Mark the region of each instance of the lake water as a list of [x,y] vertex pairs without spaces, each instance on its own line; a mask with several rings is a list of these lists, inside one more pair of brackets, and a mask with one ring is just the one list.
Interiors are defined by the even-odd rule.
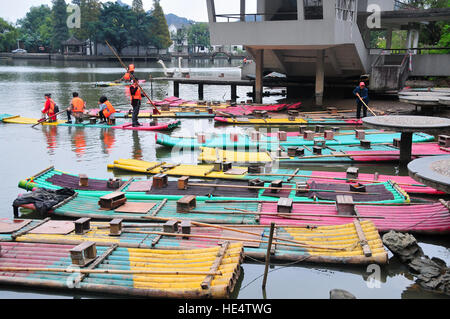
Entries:
[[[43,126],[32,129],[30,125],[0,124],[0,148],[3,152],[0,168],[1,183],[0,200],[0,217],[12,217],[12,202],[22,190],[17,187],[18,182],[52,165],[61,170],[76,173],[84,173],[93,178],[108,178],[114,176],[114,172],[107,172],[107,165],[120,158],[128,158],[174,162],[196,163],[196,153],[172,156],[171,150],[155,145],[154,133],[90,128],[83,129]],[[244,263],[240,288],[235,297],[256,299],[265,298],[328,298],[330,290],[336,288],[348,290],[359,298],[446,298],[442,295],[425,292],[414,285],[414,279],[405,273],[404,267],[392,259],[390,264],[381,268],[380,282],[370,282],[371,274],[365,266],[326,266],[315,264],[276,265],[271,268],[265,294],[261,289],[264,266],[261,262]],[[69,105],[73,91],[78,91],[90,108],[96,107],[99,97],[105,94],[114,105],[127,103],[124,87],[95,88],[95,82],[110,82],[123,76],[122,69],[115,63],[105,63],[21,61],[0,60],[0,113],[38,118],[44,103],[44,93],[50,93],[61,109]],[[212,65],[209,61],[198,61],[182,67],[190,69],[192,76],[217,76],[223,72],[227,78],[240,78],[237,60],[230,65],[225,61],[219,61]],[[0,298],[68,298],[91,297],[83,295],[0,287]],[[449,237],[419,237],[420,245],[430,257],[438,257],[450,263]],[[228,130],[245,131],[248,127],[229,128],[215,127],[213,120],[182,120],[182,125],[171,134],[180,135],[193,135],[195,131],[221,131]],[[153,88],[148,81],[143,88],[157,100],[173,95],[173,86],[167,82],[153,83]],[[406,171],[393,164],[375,165],[360,165],[360,172],[406,175]],[[163,76],[162,67],[155,63],[135,63],[137,68],[136,76],[148,80],[150,74],[154,77]],[[229,88],[224,86],[205,86],[205,100],[230,100]],[[180,97],[187,100],[197,98],[197,86],[181,85]],[[315,170],[345,170],[348,165],[308,166]],[[249,88],[238,88],[239,100],[246,100]],[[276,101],[277,97],[265,98],[266,103]],[[130,177],[134,176],[121,173],[121,176]],[[175,67],[168,63],[167,68]]]

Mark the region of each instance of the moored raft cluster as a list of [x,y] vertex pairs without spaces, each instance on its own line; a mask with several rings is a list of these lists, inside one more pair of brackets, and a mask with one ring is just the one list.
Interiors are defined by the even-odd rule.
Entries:
[[[14,219],[0,219],[0,283],[39,287],[47,287],[139,296],[178,298],[218,298],[231,297],[236,294],[242,263],[254,259],[299,263],[336,264],[388,264],[388,253],[379,235],[391,230],[432,235],[448,234],[450,230],[450,203],[443,199],[437,201],[412,199],[409,194],[446,195],[442,191],[426,186],[410,177],[360,173],[354,166],[340,172],[302,170],[298,167],[281,168],[273,164],[310,162],[358,162],[398,161],[400,152],[400,134],[386,131],[325,129],[321,124],[313,132],[302,126],[310,123],[292,112],[299,104],[271,106],[275,110],[289,110],[289,124],[301,125],[298,131],[263,134],[253,130],[245,134],[232,133],[207,135],[201,132],[190,138],[156,134],[156,142],[167,147],[185,148],[199,152],[198,165],[129,159],[119,159],[108,165],[108,169],[146,176],[127,179],[111,178],[98,179],[76,172],[64,172],[52,166],[19,182],[19,187],[31,192],[19,195],[13,203]],[[412,135],[412,156],[418,158],[446,154],[450,151],[450,138],[442,134],[437,143],[434,136],[418,132]],[[243,116],[255,116],[243,122],[249,124],[284,125],[282,118],[267,118],[265,106],[220,108],[233,124],[241,124]],[[5,116],[4,122],[35,124],[31,119]],[[171,108],[186,105],[187,101],[173,101]],[[42,219],[26,219],[30,211]],[[326,125],[336,124],[339,116],[335,115]],[[113,128],[127,129],[123,124]]]

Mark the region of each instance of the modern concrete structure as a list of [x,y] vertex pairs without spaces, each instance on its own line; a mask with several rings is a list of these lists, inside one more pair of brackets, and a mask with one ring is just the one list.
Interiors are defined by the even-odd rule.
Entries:
[[[443,9],[436,15],[431,14],[429,10],[403,10],[395,0],[257,0],[257,13],[248,14],[246,10],[246,0],[240,0],[240,12],[235,14],[220,14],[215,11],[215,2],[220,0],[206,0],[210,25],[211,45],[231,45],[237,43],[243,44],[248,53],[253,56],[255,63],[249,69],[254,68],[256,77],[255,100],[260,103],[262,99],[262,76],[273,71],[285,74],[289,78],[304,82],[315,83],[316,105],[322,105],[325,85],[329,82],[341,83],[343,79],[354,79],[356,83],[362,76],[368,74],[373,75],[370,84],[371,90],[401,89],[410,71],[410,55],[418,52],[406,50],[393,58],[390,51],[370,51],[370,30],[388,30],[387,49],[390,49],[392,30],[399,29],[409,30],[408,37],[408,48],[417,48],[418,39],[417,22],[450,19],[450,10]],[[288,96],[296,93],[288,90]]]

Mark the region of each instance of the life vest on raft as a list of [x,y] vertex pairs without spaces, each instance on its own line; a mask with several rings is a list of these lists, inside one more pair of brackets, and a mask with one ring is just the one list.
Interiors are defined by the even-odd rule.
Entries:
[[106,106],[106,107],[103,111],[104,116],[107,118],[109,118],[112,114],[116,113],[116,111],[112,105],[109,101],[107,101],[104,103]]
[[72,102],[72,111],[75,113],[84,113],[84,102],[81,98],[77,97],[75,97],[74,99],[73,97],[71,104]]

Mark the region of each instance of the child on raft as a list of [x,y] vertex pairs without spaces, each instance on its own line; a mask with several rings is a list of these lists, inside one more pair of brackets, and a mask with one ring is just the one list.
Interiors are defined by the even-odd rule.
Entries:
[[113,122],[115,118],[114,113],[115,115],[116,111],[112,105],[108,100],[106,96],[102,96],[99,101],[99,109],[100,107],[99,115],[101,122],[99,123],[106,123],[109,125],[113,125]]

